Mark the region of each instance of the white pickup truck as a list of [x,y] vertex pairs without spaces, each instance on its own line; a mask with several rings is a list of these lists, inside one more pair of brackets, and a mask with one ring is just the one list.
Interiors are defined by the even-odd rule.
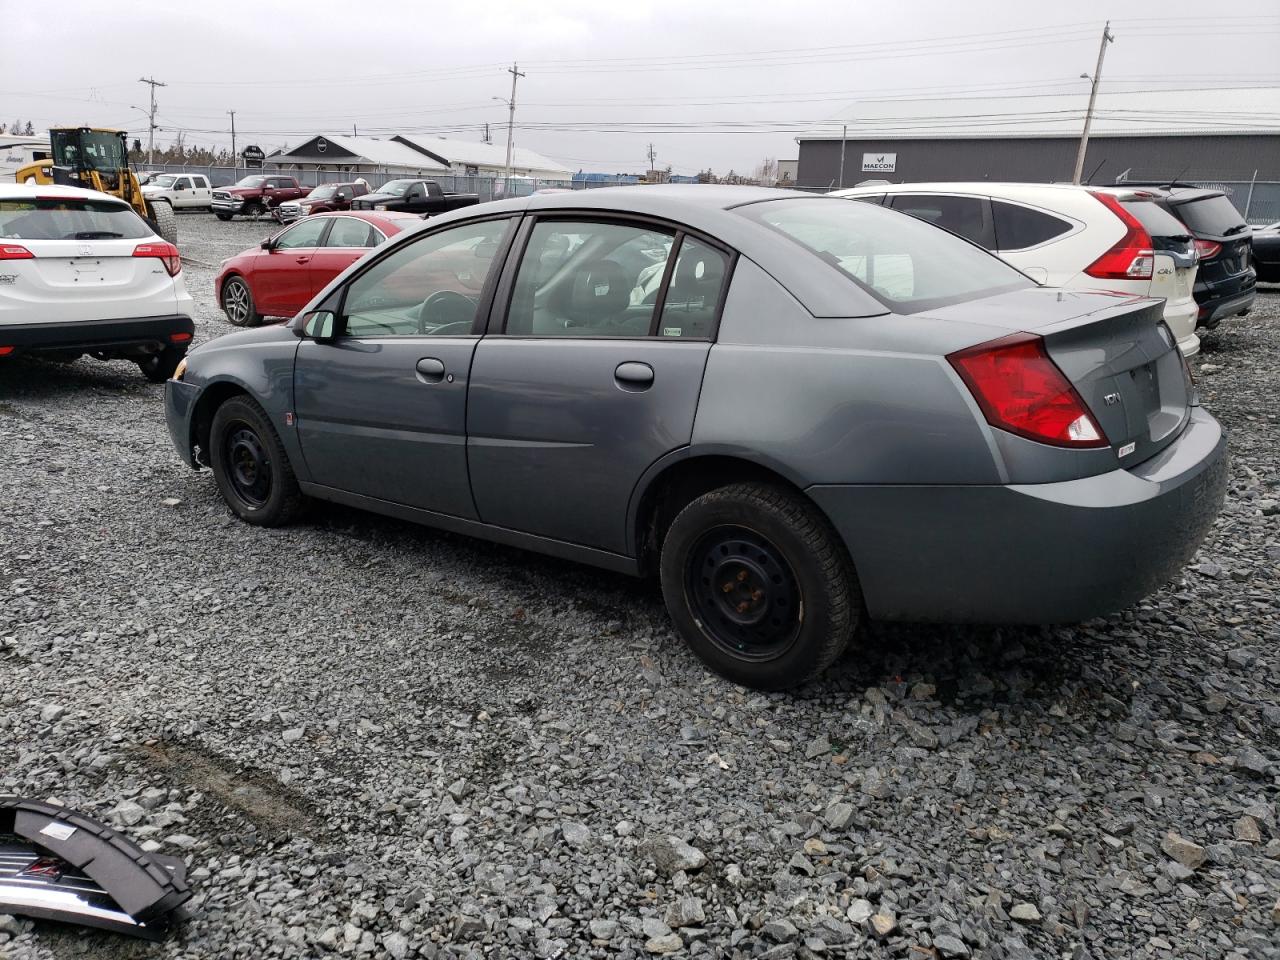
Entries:
[[155,177],[143,185],[143,194],[148,200],[166,202],[175,210],[193,208],[211,209],[212,200],[212,190],[207,177],[199,174],[179,174],[165,173]]

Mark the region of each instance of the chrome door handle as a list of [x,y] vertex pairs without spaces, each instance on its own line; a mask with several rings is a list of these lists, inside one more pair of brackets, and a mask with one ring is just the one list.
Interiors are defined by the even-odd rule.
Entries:
[[445,374],[445,366],[443,362],[436,358],[429,357],[420,359],[415,366],[420,379],[429,383],[437,383],[443,381]]
[[651,386],[654,380],[654,371],[648,364],[640,362],[625,362],[618,365],[614,372],[615,379],[624,389],[641,390]]

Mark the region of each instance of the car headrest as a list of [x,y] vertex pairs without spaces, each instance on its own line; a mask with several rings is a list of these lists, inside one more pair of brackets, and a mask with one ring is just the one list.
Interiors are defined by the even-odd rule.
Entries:
[[668,298],[684,302],[703,296],[708,302],[708,307],[717,296],[724,277],[724,260],[722,255],[711,249],[691,250],[686,247],[681,252]]
[[629,305],[631,290],[624,269],[612,260],[597,260],[578,271],[574,277],[568,312],[570,322],[575,325],[589,325],[620,312]]

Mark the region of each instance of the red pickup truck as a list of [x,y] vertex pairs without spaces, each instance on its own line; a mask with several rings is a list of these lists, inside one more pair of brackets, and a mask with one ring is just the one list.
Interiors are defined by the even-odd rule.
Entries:
[[246,176],[230,187],[219,187],[212,191],[211,209],[220,220],[229,221],[238,213],[257,218],[267,214],[283,202],[295,200],[307,195],[310,188],[303,186],[292,176],[271,174]]

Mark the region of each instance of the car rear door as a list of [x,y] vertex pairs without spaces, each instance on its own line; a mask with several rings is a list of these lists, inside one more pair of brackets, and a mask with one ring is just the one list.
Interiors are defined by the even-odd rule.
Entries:
[[211,204],[211,188],[207,177],[200,175],[196,175],[191,178],[193,183],[192,206],[207,207]]
[[161,259],[142,255],[138,248],[160,242],[147,224],[126,205],[116,201],[51,196],[10,198],[0,197],[0,325],[119,319],[172,315],[177,307],[177,287]]
[[890,207],[914,217],[925,220],[972,241],[989,250],[994,249],[996,244],[989,201],[986,197],[946,194],[922,194],[913,193],[890,195]]
[[730,254],[717,245],[664,225],[638,220],[580,217],[528,222],[516,247],[524,252],[508,266],[490,334],[476,347],[467,412],[467,447],[472,488],[479,517],[486,523],[621,554],[626,550],[626,516],[630,498],[644,471],[662,456],[689,443],[703,374],[731,262]]
[[310,264],[310,277],[309,284],[312,297],[341,273],[385,239],[381,232],[366,221],[355,217],[325,217],[331,223],[322,245],[316,248]]
[[311,277],[311,263],[323,241],[329,222],[326,217],[302,219],[274,236],[270,246],[255,258],[253,273],[250,283],[258,311],[271,316],[292,316],[310,300],[314,288]]

